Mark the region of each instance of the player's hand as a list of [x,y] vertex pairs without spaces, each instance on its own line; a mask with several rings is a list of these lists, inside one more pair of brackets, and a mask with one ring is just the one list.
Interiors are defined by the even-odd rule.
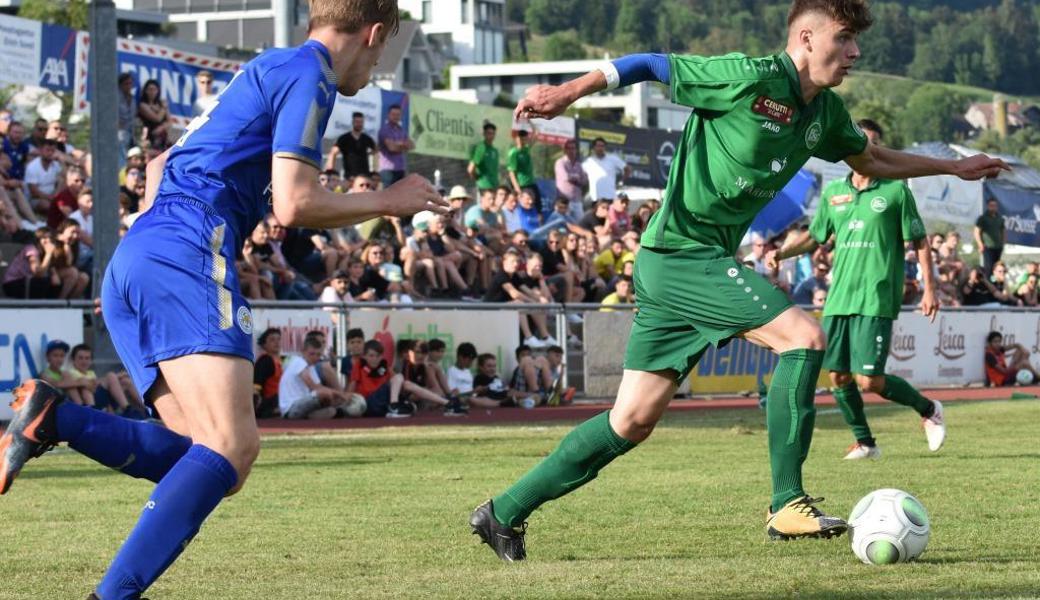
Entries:
[[564,91],[563,86],[541,85],[536,85],[528,88],[524,98],[518,103],[513,115],[516,120],[538,118],[551,119],[563,113],[571,105],[571,100]]
[[389,215],[398,216],[410,216],[421,211],[428,210],[437,214],[448,214],[450,210],[450,204],[447,199],[441,197],[431,182],[424,177],[416,174],[410,174],[383,191],[392,197],[388,203]]
[[933,323],[940,307],[937,297],[934,290],[925,290],[922,297],[919,307],[922,315],[929,318],[930,322]]
[[764,257],[764,265],[771,271],[777,271],[779,267],[779,261],[777,257],[778,250],[774,249],[767,251]]
[[954,163],[954,167],[953,174],[964,180],[972,181],[987,178],[997,177],[1001,171],[1011,171],[1011,167],[1000,159],[992,158],[984,154],[980,154],[959,160]]

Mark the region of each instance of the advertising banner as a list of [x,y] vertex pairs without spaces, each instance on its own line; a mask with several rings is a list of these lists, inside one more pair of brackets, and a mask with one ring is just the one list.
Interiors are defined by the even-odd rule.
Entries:
[[333,312],[320,309],[273,309],[253,308],[252,312],[254,341],[265,331],[270,328],[280,329],[281,335],[281,349],[283,355],[302,353],[304,337],[309,331],[316,330],[323,331],[326,335],[327,342],[330,348],[336,337],[335,325]]
[[530,124],[533,131],[534,140],[539,143],[562,146],[569,141],[574,140],[576,131],[576,122],[574,118],[564,116],[560,116],[550,120],[542,119],[531,119]]
[[644,187],[664,188],[667,182],[671,164],[680,143],[680,133],[654,129],[643,129],[590,121],[580,121],[576,124],[580,155],[584,157],[589,155],[592,142],[601,136],[607,143],[607,152],[618,154],[631,169],[631,176],[624,181],[625,185]]
[[358,92],[355,96],[349,97],[337,93],[337,99],[325,133],[325,138],[333,141],[353,128],[352,116],[355,111],[364,114],[364,132],[378,142],[378,132],[383,123],[387,120],[387,113],[390,107],[395,105],[402,106],[402,123],[406,128],[409,121],[409,104],[405,93],[384,90],[372,84]]
[[510,134],[512,126],[512,111],[503,108],[454,102],[413,95],[410,99],[410,135],[416,146],[414,153],[460,160],[469,160],[471,148],[482,139],[482,130],[485,120],[496,124],[498,134],[494,143],[500,153],[502,165],[505,166],[506,156],[512,145]]
[[[990,196],[998,200],[1000,213],[1005,219],[1005,225],[1006,243],[1032,247],[1040,247],[1040,230],[1037,225],[1040,220],[1040,194],[1035,190],[1028,190],[992,182],[987,182],[986,189]],[[978,206],[981,212],[981,201]]]
[[446,350],[443,368],[447,367],[454,363],[457,346],[464,342],[473,343],[479,353],[495,354],[501,378],[508,379],[516,365],[514,352],[520,341],[518,329],[519,317],[516,311],[387,310],[363,309],[349,311],[349,328],[362,328],[367,340],[374,339],[382,343],[387,354],[388,363],[392,364],[395,344],[399,339],[416,339],[426,341],[436,338],[445,342]]
[[77,309],[0,309],[0,421],[8,420],[12,415],[9,405],[13,398],[11,392],[26,380],[36,378],[46,366],[44,351],[48,341],[60,339],[72,346],[83,342],[83,312]]
[[935,176],[909,180],[909,186],[914,195],[920,216],[927,221],[941,221],[947,223],[962,225],[974,225],[976,219],[981,214],[982,206],[983,185],[980,181],[968,182],[952,176]]

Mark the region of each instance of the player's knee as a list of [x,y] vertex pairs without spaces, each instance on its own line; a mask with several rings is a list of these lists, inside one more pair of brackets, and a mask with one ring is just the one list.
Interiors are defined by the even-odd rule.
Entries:
[[610,423],[616,434],[629,441],[635,443],[640,443],[648,438],[652,433],[658,421],[656,418],[652,418],[645,415],[627,413],[615,415],[612,410]]
[[881,394],[885,387],[885,378],[882,376],[875,376],[857,375],[856,380],[857,384],[861,391]]
[[850,384],[853,379],[851,375],[852,374],[832,371],[828,374],[833,387],[844,387]]

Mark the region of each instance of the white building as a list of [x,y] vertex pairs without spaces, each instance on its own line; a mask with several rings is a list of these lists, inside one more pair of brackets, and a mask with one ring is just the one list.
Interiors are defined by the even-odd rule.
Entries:
[[[514,101],[522,98],[528,88],[538,84],[556,85],[577,77],[597,68],[602,62],[597,60],[577,60],[571,61],[469,65],[456,65],[451,68],[450,91],[433,93],[436,97],[490,105],[499,95],[506,95]],[[645,82],[623,88],[607,91],[581,99],[574,106],[581,108],[594,108],[611,110],[619,117],[628,116],[636,127],[682,130],[692,110],[670,102],[665,87],[653,83]]]
[[440,80],[437,57],[428,43],[421,24],[417,21],[403,20],[400,24],[398,35],[390,38],[378,63],[372,71],[372,82],[384,89],[410,92],[425,95],[429,95],[435,82]]
[[432,43],[453,57],[461,65],[499,63],[504,62],[506,46],[504,22],[505,0],[414,0],[398,0],[399,8],[409,12],[413,18],[421,21],[425,32]]
[[[118,9],[123,9],[165,14],[169,24],[174,25],[177,30],[169,35],[178,40],[203,42],[220,47],[247,49],[259,49],[274,46],[275,9],[271,0],[114,0]],[[292,44],[301,43],[306,37],[306,27],[308,16],[308,0],[290,0],[295,7],[295,21],[292,33]]]

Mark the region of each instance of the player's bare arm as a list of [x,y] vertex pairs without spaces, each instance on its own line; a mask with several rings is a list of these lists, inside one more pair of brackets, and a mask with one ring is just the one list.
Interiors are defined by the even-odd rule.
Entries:
[[921,313],[933,322],[939,310],[939,303],[937,299],[931,250],[925,237],[915,242],[915,249],[917,256],[923,279],[923,290],[922,299],[919,306]]
[[328,191],[319,184],[317,168],[307,162],[283,156],[275,156],[272,165],[272,186],[273,212],[280,223],[292,227],[307,227],[330,228],[343,227],[385,215],[406,216],[425,210],[446,215],[450,207],[427,179],[415,174],[410,175],[385,190],[347,195]]
[[169,148],[146,165],[146,185],[144,197],[140,199],[139,206],[139,213],[144,213],[150,208],[157,194],[165,166],[171,150]]
[[768,268],[774,271],[779,268],[779,262],[788,258],[799,256],[808,252],[814,251],[820,245],[812,237],[810,231],[800,231],[794,239],[786,242],[783,247],[778,250],[771,250],[766,253],[765,259],[765,263]]
[[846,163],[856,172],[873,178],[900,179],[939,175],[951,175],[970,181],[995,177],[1002,171],[1010,171],[1011,167],[1002,160],[981,154],[958,160],[943,160],[901,152],[869,143],[863,153],[846,158]]

